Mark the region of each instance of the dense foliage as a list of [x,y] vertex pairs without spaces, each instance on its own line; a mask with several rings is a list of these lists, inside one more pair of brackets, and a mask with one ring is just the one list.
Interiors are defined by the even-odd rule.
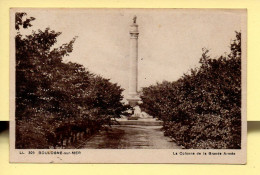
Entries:
[[178,144],[188,148],[208,148],[237,149],[241,148],[241,33],[236,32],[236,38],[231,44],[231,50],[230,54],[226,56],[222,56],[217,59],[213,59],[208,56],[208,50],[204,49],[200,60],[201,66],[191,70],[189,74],[185,74],[178,80],[174,82],[169,82],[165,81],[142,89],[142,98],[143,103],[140,108],[151,115],[159,118],[164,121],[164,127],[165,135],[171,136]]
[[30,35],[24,36],[18,31],[23,28],[27,28],[32,26],[30,22],[36,19],[32,17],[25,19],[26,13],[17,13],[15,27],[18,32],[15,38],[16,50],[16,148],[44,148],[67,147],[73,143],[76,143],[77,139],[84,136],[89,136],[101,129],[103,126],[110,125],[112,118],[118,117],[129,108],[121,102],[123,97],[122,94],[123,89],[116,84],[113,84],[108,80],[89,72],[81,65],[71,62],[65,63],[62,61],[63,57],[68,55],[73,51],[73,47],[76,37],[69,42],[55,49],[55,43],[57,42],[57,38],[61,33],[49,29],[34,31]]

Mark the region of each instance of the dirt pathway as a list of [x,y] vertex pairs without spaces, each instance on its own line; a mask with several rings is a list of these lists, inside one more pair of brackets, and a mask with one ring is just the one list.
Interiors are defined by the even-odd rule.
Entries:
[[103,131],[93,136],[80,146],[80,148],[93,149],[180,149],[180,147],[174,142],[169,138],[164,136],[161,130],[161,126],[150,126],[130,125],[115,125],[107,131]]

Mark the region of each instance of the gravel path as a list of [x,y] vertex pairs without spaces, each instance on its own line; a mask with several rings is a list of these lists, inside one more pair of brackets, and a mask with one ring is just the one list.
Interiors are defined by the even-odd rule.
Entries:
[[129,125],[115,125],[107,131],[102,131],[93,136],[80,146],[80,148],[93,149],[180,149],[180,147],[168,137],[163,136],[163,131],[161,131],[161,126],[151,126]]

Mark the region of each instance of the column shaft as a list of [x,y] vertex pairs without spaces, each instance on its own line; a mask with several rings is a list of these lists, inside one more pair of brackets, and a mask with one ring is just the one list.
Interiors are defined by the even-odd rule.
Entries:
[[129,95],[131,96],[135,96],[137,95],[138,81],[138,44],[137,37],[131,37],[130,42],[130,58],[129,77]]

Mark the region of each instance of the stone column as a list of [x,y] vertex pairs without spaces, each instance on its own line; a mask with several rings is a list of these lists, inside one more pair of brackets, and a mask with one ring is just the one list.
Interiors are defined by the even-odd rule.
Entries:
[[130,26],[130,45],[129,64],[129,84],[128,99],[127,99],[130,105],[133,107],[137,105],[139,100],[140,100],[137,90],[138,90],[138,34],[139,36],[138,26],[136,23],[136,15],[133,19],[133,23]]

